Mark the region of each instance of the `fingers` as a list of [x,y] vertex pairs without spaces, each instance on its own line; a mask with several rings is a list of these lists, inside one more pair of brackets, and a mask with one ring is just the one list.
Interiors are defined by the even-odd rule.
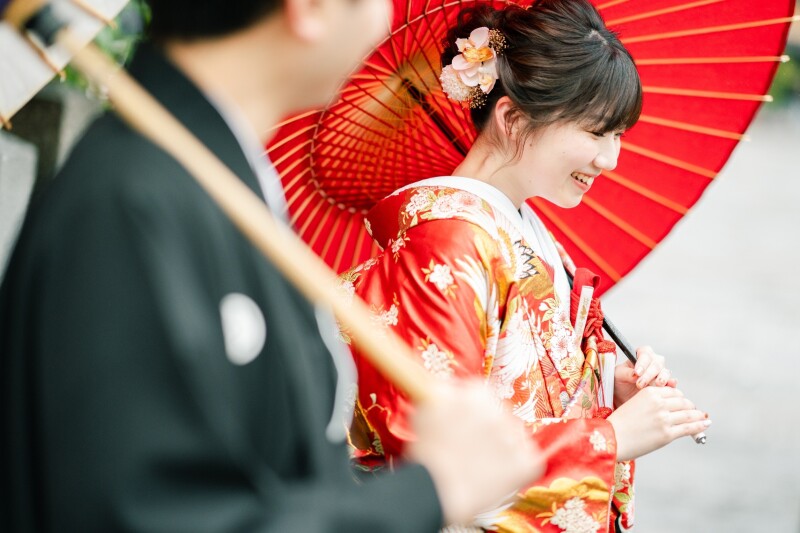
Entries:
[[[640,376],[636,383],[638,388],[643,388],[651,384],[656,385],[663,386],[669,378],[671,374],[661,375],[665,370],[665,358],[655,353],[649,346],[638,348],[637,353],[636,373]],[[657,382],[656,379],[661,379],[661,382]]]
[[712,423],[710,419],[705,419],[706,414],[699,411],[696,412],[703,414],[703,418],[698,420],[695,416],[691,421],[673,426],[671,430],[675,439],[686,436],[693,436],[706,430]]
[[627,368],[632,370],[634,369],[634,365],[631,361],[626,359],[626,360],[615,367],[617,369],[623,368]]
[[707,416],[705,412],[693,408],[691,409],[685,409],[673,411],[669,413],[669,424],[674,427],[695,422],[699,422],[707,419]]
[[670,379],[671,379],[672,375],[670,370],[666,368],[663,368],[652,382],[652,385],[659,386],[665,386]]
[[635,384],[638,378],[638,377],[634,370],[633,365],[630,361],[626,361],[626,362],[615,367],[614,376],[615,382],[625,383],[630,384]]
[[[682,396],[676,396],[665,399],[664,407],[671,413],[678,412],[683,412],[695,409],[695,405],[689,399]],[[676,390],[674,389],[667,389],[670,390]]]
[[666,420],[668,425],[668,431],[670,435],[670,441],[685,436],[693,436],[706,430],[711,424],[708,413],[695,408],[694,404],[688,399],[682,396],[677,396],[664,399],[664,407],[670,411]]
[[650,387],[643,390],[638,393],[639,394],[645,393],[646,394],[654,394],[666,399],[671,398],[683,398],[684,396],[683,392],[679,389],[671,387]]
[[652,356],[656,354],[650,346],[643,346],[638,348],[637,349],[637,362],[635,368],[637,375],[641,376],[649,365],[652,359]]

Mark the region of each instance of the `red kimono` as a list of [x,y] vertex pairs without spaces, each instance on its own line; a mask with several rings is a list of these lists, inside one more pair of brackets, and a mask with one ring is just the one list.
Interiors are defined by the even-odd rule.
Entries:
[[[499,401],[507,402],[514,414],[530,425],[532,437],[548,458],[546,474],[533,485],[521,488],[515,498],[477,517],[473,526],[489,531],[593,533],[611,531],[620,511],[623,526],[632,526],[633,462],[616,463],[616,440],[611,424],[597,414],[604,402],[599,381],[601,367],[593,339],[583,339],[582,331],[574,335],[567,301],[558,295],[553,282],[562,264],[547,264],[536,251],[543,243],[553,249],[551,238],[532,233],[509,200],[494,188],[471,179],[450,177],[419,182],[382,200],[368,215],[367,228],[384,253],[341,275],[345,289],[358,293],[373,309],[376,326],[391,328],[416,350],[423,366],[440,379],[481,376],[491,385]],[[359,377],[357,416],[350,435],[359,467],[370,469],[398,460],[405,442],[413,437],[406,420],[411,403],[354,351]]]

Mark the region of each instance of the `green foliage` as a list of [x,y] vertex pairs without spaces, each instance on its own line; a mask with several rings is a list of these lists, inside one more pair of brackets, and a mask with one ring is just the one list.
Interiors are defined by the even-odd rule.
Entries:
[[788,62],[782,63],[779,67],[769,93],[774,99],[775,105],[786,105],[792,100],[800,101],[800,45],[789,45],[785,53],[791,58]]
[[[100,31],[93,42],[118,64],[126,65],[130,59],[143,34],[144,29],[149,21],[150,17],[150,12],[149,8],[144,0],[131,0],[119,14],[115,20],[116,27],[107,27]],[[64,82],[69,84],[85,91],[92,96],[99,98],[104,98],[85,77],[71,66],[66,66]]]

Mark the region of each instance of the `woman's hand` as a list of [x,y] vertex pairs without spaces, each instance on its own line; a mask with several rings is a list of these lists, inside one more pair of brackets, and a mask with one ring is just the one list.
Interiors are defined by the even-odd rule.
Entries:
[[672,378],[670,370],[665,367],[665,358],[655,353],[651,347],[645,346],[637,349],[637,362],[635,366],[629,361],[619,365],[615,369],[614,404],[617,408],[626,402],[642,389],[650,385],[676,387],[677,381]]
[[640,390],[627,402],[611,414],[608,418],[614,429],[616,436],[618,461],[635,459],[662,447],[678,438],[703,432],[711,423],[707,414],[696,409],[692,402],[685,398],[682,392],[673,387],[661,386],[650,386]]

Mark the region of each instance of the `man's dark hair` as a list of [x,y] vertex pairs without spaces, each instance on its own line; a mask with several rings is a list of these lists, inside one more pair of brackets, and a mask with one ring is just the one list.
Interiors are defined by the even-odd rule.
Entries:
[[152,15],[148,34],[156,41],[175,39],[188,41],[203,38],[220,36],[243,29],[282,7],[282,0],[148,0]]

